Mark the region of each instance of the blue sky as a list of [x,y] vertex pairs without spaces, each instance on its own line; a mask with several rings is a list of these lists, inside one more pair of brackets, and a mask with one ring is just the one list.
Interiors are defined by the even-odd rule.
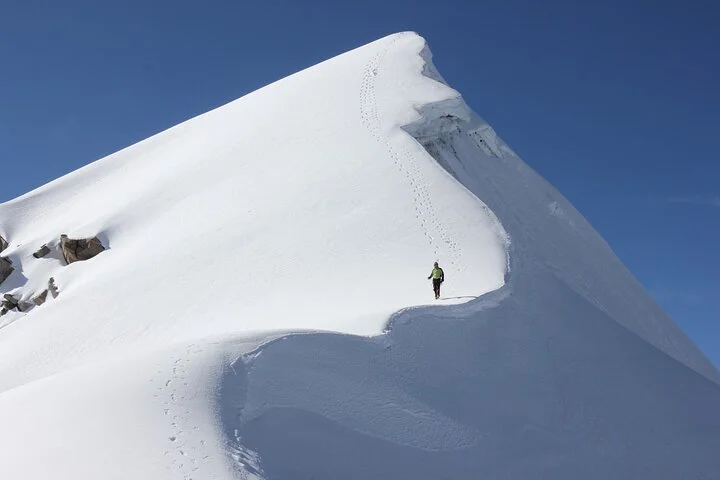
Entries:
[[714,140],[720,129],[720,11],[716,1],[609,1],[597,2],[516,0],[458,1],[399,0],[354,2],[242,1],[129,0],[122,2],[28,0],[2,3],[0,19],[0,201],[8,200],[85,164],[310,65],[393,32],[413,29],[427,38],[443,75],[522,157],[567,196],[605,238],[629,268],[717,365],[720,363],[720,163]]

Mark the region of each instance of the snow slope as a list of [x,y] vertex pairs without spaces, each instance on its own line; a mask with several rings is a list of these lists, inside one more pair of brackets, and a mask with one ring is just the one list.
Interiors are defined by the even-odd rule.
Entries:
[[[418,119],[413,104],[442,100],[455,93],[413,72],[423,67],[417,55],[399,55],[396,75],[405,76],[407,84],[389,100],[376,99],[379,47],[360,50],[281,81],[95,163],[3,206],[3,231],[12,243],[7,253],[20,268],[15,283],[27,300],[53,276],[64,293],[51,308],[37,308],[32,321],[5,332],[16,385],[36,376],[26,350],[52,350],[62,361],[44,357],[41,375],[106,355],[108,343],[119,350],[129,345],[188,340],[203,336],[255,330],[323,329],[363,335],[381,333],[388,316],[400,308],[429,302],[426,278],[437,258],[448,272],[447,294],[451,296],[476,296],[502,286],[506,265],[506,234],[493,214],[476,198],[463,189],[398,126]],[[56,240],[64,232],[72,238],[99,235],[111,249],[90,263],[63,267],[58,260],[35,260],[31,254],[44,243]],[[81,309],[85,314],[69,325],[56,321],[57,316],[75,316]]]
[[[11,245],[3,252],[17,269],[0,289],[29,301],[54,277],[61,295],[27,312],[10,312],[0,320],[0,478],[266,478],[270,479],[403,478],[713,478],[720,469],[720,375],[652,300],[593,229],[561,195],[519,159],[443,80],[432,64],[426,43],[414,33],[392,35],[289,77],[128,148],[0,206],[0,233]],[[90,260],[65,266],[57,253],[39,260],[31,256],[45,242],[54,248],[62,232],[76,238],[97,235],[109,249]],[[435,259],[446,271],[443,299],[430,307],[432,292],[426,278]]]

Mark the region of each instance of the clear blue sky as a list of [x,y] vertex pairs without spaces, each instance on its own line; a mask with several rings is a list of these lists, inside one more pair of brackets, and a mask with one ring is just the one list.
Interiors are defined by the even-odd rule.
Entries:
[[605,0],[600,2],[516,0],[461,1],[397,0],[331,1],[130,0],[113,2],[26,0],[1,4],[0,23],[0,201],[8,200],[78,167],[310,65],[393,32],[413,29],[428,39],[442,74],[524,159],[566,195],[607,240],[630,269],[716,364],[720,362],[720,164],[715,140],[720,137],[720,9],[717,1]]

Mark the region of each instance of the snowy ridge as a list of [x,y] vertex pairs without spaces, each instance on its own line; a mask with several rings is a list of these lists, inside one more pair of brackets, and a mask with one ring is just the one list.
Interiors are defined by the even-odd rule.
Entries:
[[[513,262],[526,276],[536,269],[553,271],[573,289],[625,327],[680,361],[717,382],[720,376],[714,367],[654,301],[614,254],[607,244],[565,198],[518,157],[497,135],[489,125],[467,107],[459,95],[455,98],[421,107],[421,120],[404,127],[449,173],[499,215],[513,242]],[[618,281],[626,288],[601,288]],[[516,188],[518,184],[534,188]],[[432,66],[430,57],[426,55],[426,61]],[[433,66],[428,71],[437,71]]]
[[[0,478],[247,478],[251,479],[624,478],[711,478],[720,468],[715,452],[720,448],[720,389],[717,371],[652,300],[593,229],[560,194],[517,157],[438,74],[425,41],[414,33],[393,35],[305,70],[117,153],[0,206],[0,234],[11,242],[4,254],[18,267],[0,290],[28,300],[53,276],[61,293],[41,306],[0,317]],[[61,232],[77,238],[97,235],[108,249],[90,260],[65,266],[58,253],[36,260],[31,254],[45,242],[54,250]],[[426,277],[436,258],[446,270],[445,299],[432,307]]]
[[[449,99],[424,105],[419,110],[420,118],[404,127],[446,171],[490,207],[489,214],[502,211],[502,224],[513,240],[514,262],[526,276],[531,269],[539,268],[555,272],[575,290],[622,325],[677,359],[715,381],[720,381],[720,376],[714,367],[663,311],[657,305],[614,254],[607,244],[561,194],[528,166],[500,139],[492,128],[466,105],[459,93]],[[419,53],[425,64],[423,74],[439,82],[446,83],[432,62],[432,56],[427,46]],[[618,281],[627,288],[597,288]],[[517,188],[518,184],[535,188]],[[554,218],[549,223],[548,213]]]

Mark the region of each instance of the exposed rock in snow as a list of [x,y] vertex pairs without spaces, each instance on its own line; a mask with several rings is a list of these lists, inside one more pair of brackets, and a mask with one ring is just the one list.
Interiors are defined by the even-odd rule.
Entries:
[[0,252],[1,252],[7,248],[8,244],[8,243],[1,235],[0,238]]
[[48,282],[48,289],[50,292],[53,298],[57,298],[59,294],[59,292],[58,288],[55,283],[55,278],[51,277]]
[[42,305],[46,301],[48,293],[48,290],[46,289],[38,295],[33,298],[33,300],[34,304],[38,306]]
[[77,261],[84,261],[94,257],[105,250],[105,249],[100,240],[96,237],[84,239],[70,239],[67,235],[63,234],[60,240],[60,246],[63,257],[68,265]]
[[0,285],[2,285],[5,280],[11,275],[14,269],[10,260],[4,257],[0,257]]
[[38,259],[44,257],[51,252],[50,248],[47,245],[43,245],[39,250],[34,253],[33,252],[33,257]]
[[9,294],[4,294],[3,299],[1,303],[2,307],[9,311],[10,310],[16,309],[20,310],[19,306],[20,302],[11,295]]
[[40,294],[36,295],[33,299],[34,304],[38,306],[43,305],[46,301],[49,292],[53,299],[58,297],[59,293],[57,286],[56,286],[54,278],[51,277],[47,284],[47,288],[43,290]]

